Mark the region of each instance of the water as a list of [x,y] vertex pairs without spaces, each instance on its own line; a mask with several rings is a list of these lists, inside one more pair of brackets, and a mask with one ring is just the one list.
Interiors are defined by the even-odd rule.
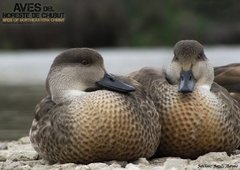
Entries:
[[[28,135],[29,128],[30,128],[35,106],[45,95],[44,83],[51,64],[56,55],[58,55],[62,50],[56,50],[24,51],[6,52],[0,52],[0,128],[0,140],[11,140],[19,138],[19,137]],[[118,74],[126,74],[135,70],[137,70],[145,66],[158,68],[162,66],[166,68],[173,55],[171,48],[146,48],[136,49],[123,48],[119,49],[97,49],[103,56],[108,72]],[[211,63],[216,66],[240,62],[240,47],[216,46],[218,47],[206,47],[205,52]]]

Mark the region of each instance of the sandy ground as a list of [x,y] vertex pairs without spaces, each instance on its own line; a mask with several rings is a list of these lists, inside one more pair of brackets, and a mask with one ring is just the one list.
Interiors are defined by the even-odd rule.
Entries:
[[217,169],[221,169],[240,170],[240,151],[236,150],[234,154],[229,156],[224,152],[213,153],[209,153],[205,155],[199,157],[198,159],[194,160],[175,158],[170,157],[164,158],[160,158],[152,160],[146,160],[145,158],[141,158],[135,161],[136,162],[113,161],[97,163],[92,163],[87,165],[75,164],[71,163],[65,164],[60,164],[48,165],[45,161],[41,159],[31,146],[30,142],[28,137],[23,137],[17,141],[7,142],[0,142],[0,169],[7,170],[31,170],[29,169],[38,170],[59,170],[57,169],[66,170],[120,170],[124,169],[133,170],[147,170],[151,169],[156,170],[190,170],[199,169],[204,170]]

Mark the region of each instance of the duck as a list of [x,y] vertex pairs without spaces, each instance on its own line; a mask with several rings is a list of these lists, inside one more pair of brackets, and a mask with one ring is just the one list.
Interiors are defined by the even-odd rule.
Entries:
[[162,68],[161,69],[143,68],[128,75],[143,85],[153,101],[160,117],[160,123],[162,127],[160,143],[158,149],[153,157],[179,157],[187,159],[195,159],[204,154],[211,152],[226,152],[230,155],[240,144],[240,108],[239,104],[230,94],[225,88],[214,82],[214,69],[212,65],[205,54],[203,45],[195,40],[181,40],[174,45],[174,56],[170,64],[166,69]]
[[220,85],[227,89],[230,93],[230,95],[234,98],[240,103],[240,63],[231,63],[233,64],[228,64],[223,66],[219,66],[214,68],[215,76],[215,77],[214,81],[218,83]]
[[115,160],[124,161],[129,161],[137,159],[141,157],[149,158],[153,156],[159,144],[160,140],[161,127],[159,119],[159,115],[156,110],[153,102],[147,94],[141,84],[127,76],[119,76],[107,73],[102,56],[95,50],[87,48],[73,48],[65,51],[58,55],[54,60],[47,77],[46,82],[46,86],[47,96],[36,106],[34,118],[31,126],[29,135],[32,146],[39,154],[42,158],[51,164],[56,163],[75,163],[86,164],[95,162]]

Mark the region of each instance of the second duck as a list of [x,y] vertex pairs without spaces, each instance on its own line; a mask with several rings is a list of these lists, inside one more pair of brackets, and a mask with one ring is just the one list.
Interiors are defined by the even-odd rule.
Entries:
[[174,50],[174,56],[170,65],[166,71],[158,71],[146,68],[132,74],[132,77],[144,85],[155,104],[160,117],[162,126],[161,141],[155,156],[171,156],[194,159],[203,154],[210,152],[225,151],[229,153],[233,152],[240,144],[240,110],[239,103],[231,97],[228,91],[214,82],[214,72],[213,67],[209,62],[204,52],[203,46],[198,42],[194,40],[183,40],[176,43]]

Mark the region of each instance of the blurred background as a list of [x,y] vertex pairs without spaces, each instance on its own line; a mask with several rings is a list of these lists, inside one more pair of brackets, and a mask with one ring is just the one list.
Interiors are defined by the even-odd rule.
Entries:
[[54,23],[8,24],[0,23],[0,134],[0,140],[12,140],[27,135],[33,118],[34,108],[37,103],[46,95],[44,84],[49,68],[54,57],[67,48],[80,47],[89,47],[97,49],[104,57],[106,67],[108,71],[117,74],[126,74],[145,66],[155,67],[166,66],[171,60],[173,47],[176,42],[182,39],[195,39],[204,44],[206,54],[212,63],[216,66],[236,62],[240,62],[240,22],[239,17],[240,5],[240,1],[236,0],[223,0],[219,1],[213,0],[153,0],[149,1],[141,0],[60,0],[56,1],[40,0],[37,1],[25,0],[18,1],[0,0],[0,12],[5,11],[12,11],[13,7],[16,2],[36,2],[53,6],[56,11],[64,12],[65,16],[65,23]]

